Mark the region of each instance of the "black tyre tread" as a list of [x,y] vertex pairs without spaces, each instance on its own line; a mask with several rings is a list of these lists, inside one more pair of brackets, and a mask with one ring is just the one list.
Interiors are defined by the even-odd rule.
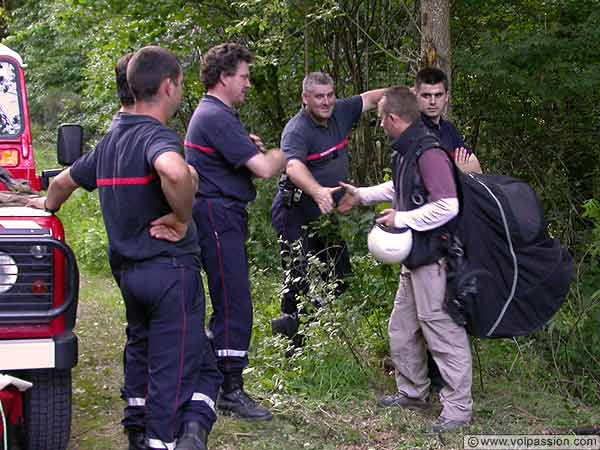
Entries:
[[29,372],[27,379],[35,385],[26,392],[24,406],[25,434],[25,450],[66,450],[70,435],[71,417],[71,370],[64,370],[49,369]]

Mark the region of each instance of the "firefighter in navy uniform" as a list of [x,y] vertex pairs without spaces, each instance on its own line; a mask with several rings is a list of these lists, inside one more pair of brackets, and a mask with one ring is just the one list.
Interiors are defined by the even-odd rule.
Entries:
[[[273,334],[283,334],[293,339],[296,346],[302,342],[297,337],[299,296],[307,292],[306,269],[307,254],[316,255],[331,268],[337,284],[338,294],[344,290],[343,278],[352,272],[346,243],[342,239],[325,240],[309,225],[322,214],[327,214],[333,211],[339,188],[338,182],[347,180],[349,162],[347,150],[349,135],[353,127],[359,120],[363,112],[374,108],[383,94],[383,89],[373,90],[349,98],[336,100],[333,79],[325,73],[313,72],[304,78],[302,88],[302,108],[285,126],[281,139],[281,147],[286,159],[286,172],[280,181],[278,191],[272,203],[272,223],[282,242],[282,263],[284,271],[292,271],[286,278],[289,282],[283,291],[281,303],[282,316],[271,322]],[[294,258],[290,252],[295,241],[300,241],[302,258]]]
[[185,144],[187,160],[199,173],[199,184],[193,209],[194,218],[197,225],[204,269],[207,275],[213,312],[210,322],[210,331],[219,369],[224,378],[217,406],[221,411],[249,420],[269,420],[273,417],[269,411],[255,402],[244,389],[242,373],[248,362],[248,351],[252,329],[253,313],[249,282],[249,272],[245,243],[247,236],[247,204],[255,199],[256,191],[252,181],[252,177],[269,178],[279,174],[283,166],[283,157],[279,148],[266,152],[260,137],[247,133],[234,107],[241,105],[250,86],[249,69],[253,55],[242,45],[226,43],[211,48],[204,57],[201,76],[207,92],[196,109],[189,124]]
[[137,51],[128,64],[127,78],[136,102],[136,114],[123,114],[93,152],[85,155],[54,179],[49,188],[47,197],[34,200],[30,205],[53,212],[80,186],[88,190],[98,189],[101,206],[109,242],[109,258],[112,271],[119,274],[120,288],[125,302],[129,336],[126,344],[125,395],[127,402],[122,423],[128,433],[130,450],[153,449],[205,450],[208,433],[216,419],[215,404],[218,388],[222,380],[204,330],[204,298],[199,270],[199,253],[195,226],[192,220],[192,202],[197,180],[194,169],[184,162],[179,135],[164,125],[178,108],[181,100],[183,77],[181,65],[173,54],[159,47],[149,46]]
[[448,103],[450,95],[448,90],[449,84],[447,76],[442,70],[432,67],[426,67],[418,72],[415,79],[415,93],[421,113],[421,120],[428,130],[435,134],[443,147],[450,151],[459,169],[465,172],[471,172],[482,173],[481,167],[477,158],[470,149],[468,149],[461,135],[456,128],[450,121],[442,117]]
[[[432,67],[427,67],[417,72],[414,89],[421,114],[421,119],[426,128],[438,138],[442,146],[453,154],[457,167],[464,172],[470,172],[483,173],[477,158],[466,145],[461,135],[454,125],[448,120],[444,119],[443,115],[449,100],[449,84],[447,76],[442,70]],[[439,392],[443,385],[442,377],[434,360],[428,351],[428,360],[429,376],[432,382],[432,391]]]

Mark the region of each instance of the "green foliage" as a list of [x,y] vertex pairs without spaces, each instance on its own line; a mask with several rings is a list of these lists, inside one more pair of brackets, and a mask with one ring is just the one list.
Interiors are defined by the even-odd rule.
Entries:
[[92,273],[109,273],[108,258],[108,245],[106,233],[100,210],[97,193],[87,193],[79,188],[64,205],[58,214],[64,226],[67,243],[74,250],[79,266]]
[[588,198],[597,197],[600,187],[597,161],[600,155],[596,141],[600,93],[596,87],[600,84],[600,48],[590,42],[600,42],[600,13],[594,1],[570,1],[557,3],[520,1],[515,3],[466,1],[457,3],[454,26],[461,29],[454,52],[456,68],[454,79],[454,105],[465,133],[484,163],[484,170],[512,175],[529,180],[541,195],[548,219],[556,233],[569,245],[580,246],[576,231],[582,229],[575,207]]
[[[115,0],[26,0],[14,3],[9,15],[0,9],[0,29],[6,29],[5,43],[21,53],[26,62],[29,97],[36,139],[43,143],[35,147],[44,167],[54,167],[54,129],[62,120],[84,123],[90,144],[104,132],[118,106],[114,83],[113,65],[123,53],[154,43],[170,48],[180,57],[185,69],[185,99],[173,125],[182,134],[203,90],[198,78],[200,56],[210,47],[225,40],[246,43],[257,57],[252,70],[253,89],[240,112],[248,130],[262,136],[272,146],[277,145],[284,123],[300,106],[300,86],[305,70],[328,70],[336,80],[338,96],[352,95],[376,87],[410,83],[419,62],[418,2],[313,1],[251,0],[229,2],[166,0],[151,2]],[[508,174],[529,180],[541,196],[551,234],[567,245],[578,262],[577,280],[562,310],[548,326],[531,339],[482,343],[484,366],[507,377],[535,379],[589,400],[598,397],[598,303],[600,226],[597,199],[585,204],[583,216],[580,207],[586,199],[600,198],[600,150],[596,144],[600,114],[600,12],[594,0],[544,1],[461,0],[452,3],[453,57],[453,105],[456,121],[488,171]],[[324,217],[322,231],[335,230],[349,243],[355,268],[346,293],[318,311],[304,329],[309,339],[306,351],[280,365],[285,345],[268,336],[267,321],[277,315],[281,274],[279,244],[270,224],[269,207],[276,188],[273,181],[259,182],[257,201],[250,207],[248,252],[253,272],[258,326],[253,343],[260,351],[256,373],[274,378],[269,389],[334,398],[346,397],[366,384],[374,369],[387,350],[385,326],[397,285],[397,268],[377,264],[366,254],[365,237],[373,221],[373,211],[360,210],[347,217]],[[107,271],[106,238],[96,195],[79,192],[60,211],[69,243],[74,247],[81,266],[90,271]],[[390,162],[385,148],[375,143],[381,136],[366,117],[351,137],[351,176],[358,185],[381,181]],[[316,278],[313,285],[328,288]],[[343,376],[336,380],[336,367]]]
[[593,226],[590,253],[592,258],[600,257],[600,202],[596,199],[590,199],[585,202],[583,206],[584,210],[582,217],[591,221]]
[[[351,294],[347,293],[341,296],[335,295],[337,282],[328,275],[329,268],[313,256],[308,259],[307,281],[308,279],[308,293],[300,298],[300,310],[304,311],[299,331],[303,338],[303,347],[294,348],[288,339],[277,336],[261,336],[251,372],[257,377],[266,389],[285,395],[309,396],[314,399],[347,401],[361,396],[356,392],[368,392],[366,388],[378,379],[376,361],[371,361],[368,350],[371,346],[364,344],[373,340],[373,335],[366,331],[362,312],[363,302],[347,302]],[[260,284],[264,282],[260,276],[252,279]],[[278,317],[277,306],[269,309]],[[292,258],[303,258],[298,250]],[[264,300],[264,286],[261,286],[260,291]],[[318,300],[321,306],[317,309],[314,302]]]
[[281,265],[280,250],[276,234],[271,224],[271,217],[270,210],[272,202],[276,192],[276,185],[271,179],[270,181],[257,181],[257,199],[248,207],[249,215],[247,249],[249,261],[251,265],[259,268],[269,268],[276,274]]

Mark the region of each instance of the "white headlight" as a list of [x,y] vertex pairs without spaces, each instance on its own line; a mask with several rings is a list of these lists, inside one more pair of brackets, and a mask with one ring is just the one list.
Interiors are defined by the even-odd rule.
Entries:
[[10,256],[4,253],[0,252],[0,294],[9,291],[13,287],[17,280],[18,268],[14,259]]
[[30,248],[30,252],[32,256],[36,259],[42,259],[47,253],[47,248],[44,246],[38,245],[34,245]]
[[369,233],[368,238],[368,248],[371,254],[379,261],[388,264],[402,263],[410,253],[412,248],[412,231],[408,228],[397,229],[395,228],[389,228],[379,224],[376,224]]

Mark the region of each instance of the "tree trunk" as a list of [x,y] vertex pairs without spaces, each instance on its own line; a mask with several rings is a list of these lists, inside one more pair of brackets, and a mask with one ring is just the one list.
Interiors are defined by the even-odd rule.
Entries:
[[[450,29],[450,0],[421,0],[421,49],[422,67],[434,66],[439,68],[447,74],[449,83],[449,90],[451,90],[451,52]],[[449,103],[446,116],[451,116],[451,106]]]

